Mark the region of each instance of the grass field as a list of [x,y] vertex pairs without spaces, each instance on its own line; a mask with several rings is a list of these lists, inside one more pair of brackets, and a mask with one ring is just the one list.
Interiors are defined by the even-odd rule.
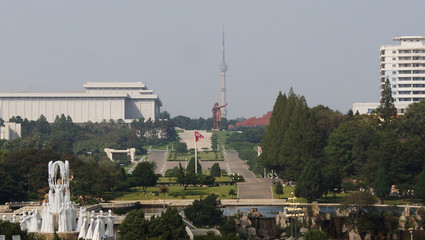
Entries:
[[[214,135],[215,134],[217,135],[218,145],[219,143],[220,147],[225,146],[225,149],[228,150],[235,150],[226,144],[226,140],[233,132],[228,131],[222,132],[224,131],[214,131]],[[222,150],[221,148],[220,150]]]
[[[203,161],[224,161],[224,157],[222,152],[217,152],[217,156],[218,158],[216,160],[215,153],[211,151],[199,151],[198,154],[198,160]],[[167,158],[167,161],[185,161],[185,159],[190,160],[193,156],[194,158],[194,154],[188,153],[182,154],[169,151]]]
[[[224,185],[217,187],[209,187],[205,188],[201,187],[189,187],[185,190],[183,186],[169,186],[169,193],[165,194],[165,199],[179,199],[183,198],[188,199],[198,199],[202,196],[213,193],[217,195],[222,199],[229,199],[237,197],[235,196],[230,196],[228,193],[232,188],[236,193],[237,191],[234,186],[228,185]],[[114,192],[113,195],[114,200],[150,200],[163,199],[163,194],[155,194],[159,192],[159,187],[148,187],[146,193],[143,193],[141,187],[137,187],[136,189],[132,188],[131,192]],[[186,192],[187,194],[196,193],[201,193],[203,194],[189,195],[182,197],[181,196],[177,197],[170,196],[170,194],[177,193],[183,193]]]

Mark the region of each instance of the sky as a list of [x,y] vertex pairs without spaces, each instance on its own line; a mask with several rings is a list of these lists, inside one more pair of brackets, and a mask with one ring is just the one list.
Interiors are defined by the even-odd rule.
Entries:
[[171,116],[184,115],[192,118],[211,117],[213,104],[220,101],[221,78],[219,68],[222,56],[222,32],[224,27],[226,48],[228,119],[243,117],[261,116],[272,109],[279,91],[287,93],[292,86],[296,94],[305,96],[310,107],[322,104],[334,110],[346,113],[354,102],[379,102],[379,45],[399,44],[392,41],[393,37],[412,35],[425,36],[425,1],[411,0],[407,1],[379,0],[334,1],[244,0],[237,1],[227,0],[204,1],[200,0],[102,1],[2,1],[0,3],[0,92],[81,92],[85,82],[130,82],[141,81],[158,94],[163,104],[161,110],[169,112]]

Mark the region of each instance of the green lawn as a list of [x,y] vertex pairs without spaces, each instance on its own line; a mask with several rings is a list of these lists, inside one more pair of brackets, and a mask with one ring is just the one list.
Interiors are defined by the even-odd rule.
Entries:
[[[198,160],[203,161],[224,161],[224,157],[222,152],[217,152],[217,154],[218,158],[216,160],[215,153],[211,151],[198,151]],[[185,161],[185,159],[190,160],[193,156],[194,158],[194,154],[188,153],[183,154],[179,153],[171,152],[171,150],[168,154],[167,159],[167,161]]]
[[[160,177],[157,182],[159,184],[173,184],[177,183],[175,177]],[[215,177],[215,182],[218,183],[230,183],[230,177]]]
[[[181,192],[179,193],[185,192],[190,194],[190,192],[201,192],[203,196],[213,193],[217,195],[222,199],[230,199],[233,197],[228,194],[231,188],[237,192],[234,186],[228,185],[224,185],[217,187],[209,187],[205,188],[201,187],[188,187],[185,191],[183,186],[169,186],[169,192],[165,196],[166,199],[183,199],[181,198],[190,199],[199,199],[201,196],[201,194],[195,195],[188,195],[184,197],[178,196],[180,197],[175,197],[168,195],[177,192]],[[148,187],[146,193],[143,193],[141,187],[137,187],[135,191],[133,187],[131,192],[114,192],[114,200],[150,200],[163,199],[162,193],[157,195],[154,193],[159,191],[159,187]],[[233,198],[237,198],[234,195]]]
[[[234,132],[228,131],[214,131],[214,134],[217,134],[217,139],[220,146],[220,148],[224,145],[227,151],[228,150],[233,150],[230,146],[226,145],[226,139],[232,134],[234,134]],[[220,150],[222,150],[221,148]]]

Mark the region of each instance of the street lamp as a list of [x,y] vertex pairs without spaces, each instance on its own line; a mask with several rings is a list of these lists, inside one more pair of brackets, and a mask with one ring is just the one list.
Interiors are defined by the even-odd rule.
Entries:
[[411,240],[413,240],[413,232],[414,231],[410,230]]

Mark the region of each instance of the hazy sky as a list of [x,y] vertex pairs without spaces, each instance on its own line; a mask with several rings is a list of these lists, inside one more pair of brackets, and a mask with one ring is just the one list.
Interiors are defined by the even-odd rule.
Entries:
[[29,92],[32,86],[33,92],[68,92],[83,91],[83,84],[88,81],[141,81],[158,94],[163,102],[163,108],[173,116],[210,117],[213,103],[220,100],[220,75],[222,28],[225,27],[226,45],[228,118],[259,116],[271,110],[279,91],[287,92],[292,85],[296,93],[306,97],[309,107],[322,104],[345,113],[352,107],[352,103],[378,101],[379,85],[379,45],[393,44],[392,37],[406,35],[425,35],[425,1],[377,1],[325,1],[293,1],[285,0],[273,1],[223,0],[203,1],[199,0],[189,1],[36,1],[0,1],[0,74],[1,92]]

